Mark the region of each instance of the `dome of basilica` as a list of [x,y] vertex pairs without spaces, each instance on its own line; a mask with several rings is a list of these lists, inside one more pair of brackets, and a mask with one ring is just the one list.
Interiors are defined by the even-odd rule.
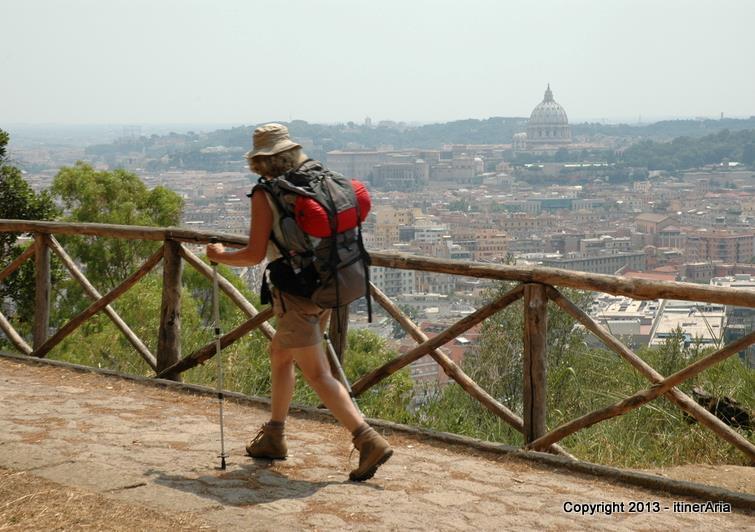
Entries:
[[535,107],[530,116],[529,125],[563,125],[568,124],[568,119],[565,111],[561,105],[554,101],[551,89],[548,85],[543,101]]
[[562,106],[553,99],[553,95],[549,85],[548,85],[542,102],[537,105],[532,112],[527,127],[527,143],[533,143],[554,144],[571,142],[571,133],[566,113]]

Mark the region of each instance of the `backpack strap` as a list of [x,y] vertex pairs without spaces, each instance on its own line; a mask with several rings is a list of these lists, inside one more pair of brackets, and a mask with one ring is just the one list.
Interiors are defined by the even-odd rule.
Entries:
[[[269,198],[271,198],[279,213],[282,213],[284,210],[283,206],[274,191],[270,183],[265,178],[260,177],[257,182],[253,187],[251,191],[247,196],[252,197],[255,192],[260,189],[266,192]],[[278,249],[282,257],[289,257],[289,252],[277,238],[274,231],[272,229],[269,237]]]
[[[274,272],[288,271],[296,273],[300,270],[295,266],[293,261],[292,250],[288,248],[276,237],[274,228],[270,233],[269,237],[280,253],[281,257],[269,263],[263,275],[263,284],[261,294],[261,299],[268,293],[267,299],[272,303],[272,297],[268,295],[270,291],[267,285],[268,271],[272,280]],[[286,210],[280,200],[273,187],[268,180],[261,178],[252,190],[252,194],[258,187],[267,193],[275,205],[279,217],[285,215]],[[290,279],[279,286],[272,282],[280,291],[290,291],[295,294],[301,295],[297,292],[290,290]],[[281,304],[285,312],[285,303],[281,297]],[[285,263],[286,267],[282,270],[278,267]],[[281,222],[278,219],[274,224]]]
[[361,210],[358,199],[355,203],[357,219],[357,244],[360,250],[365,276],[365,286],[366,290],[365,295],[367,307],[368,319],[368,323],[372,323],[372,308],[370,282],[370,268],[371,259],[363,244],[362,229]]
[[[272,292],[268,283],[270,264],[268,264],[263,272],[260,290],[260,300],[262,304],[271,304],[273,299],[272,296]],[[275,198],[269,183],[264,178],[260,177],[257,182],[246,196],[252,198],[255,192],[260,189],[268,193],[269,196]],[[274,231],[271,231],[270,237],[278,249],[281,254],[285,256],[280,243],[274,235]]]

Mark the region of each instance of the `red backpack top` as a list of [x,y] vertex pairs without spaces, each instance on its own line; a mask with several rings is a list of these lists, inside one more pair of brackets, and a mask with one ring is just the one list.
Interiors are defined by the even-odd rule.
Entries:
[[[306,196],[297,196],[294,205],[294,216],[298,226],[309,235],[321,238],[329,237],[332,233],[330,218],[327,210],[316,199]],[[352,178],[351,183],[357,202],[353,207],[346,208],[336,214],[336,232],[340,233],[353,228],[365,220],[371,208],[371,198],[364,184]],[[357,210],[359,214],[359,220],[357,220]]]

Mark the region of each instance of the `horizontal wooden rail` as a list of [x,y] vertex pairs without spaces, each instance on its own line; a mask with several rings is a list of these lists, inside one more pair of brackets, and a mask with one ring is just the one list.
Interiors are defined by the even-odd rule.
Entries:
[[35,233],[42,233],[81,236],[94,236],[135,240],[146,240],[157,241],[172,240],[202,244],[209,244],[212,237],[222,243],[233,246],[244,246],[249,239],[238,235],[208,231],[199,231],[173,227],[156,227],[91,223],[77,223],[42,221],[15,220],[3,219],[0,223],[0,232]]
[[462,276],[528,283],[539,283],[621,295],[640,300],[655,299],[672,299],[707,302],[748,307],[755,307],[755,291],[742,290],[734,288],[700,285],[694,283],[632,279],[619,276],[572,271],[546,267],[500,265],[423,257],[413,255],[371,252],[372,266],[450,274]]
[[[755,308],[755,291],[740,290],[735,288],[706,286],[693,283],[631,279],[620,276],[580,272],[544,267],[502,265],[427,257],[398,253],[371,252],[372,265],[400,269],[441,273],[480,278],[528,283],[538,283],[622,295],[636,299],[675,299],[732,305]],[[164,228],[129,226],[106,224],[52,222],[17,220],[0,220],[0,232],[45,233],[55,234],[82,235],[145,240],[172,240],[202,244],[209,243],[212,237],[229,246],[244,246],[248,241],[248,237],[208,231],[198,231],[172,227]]]

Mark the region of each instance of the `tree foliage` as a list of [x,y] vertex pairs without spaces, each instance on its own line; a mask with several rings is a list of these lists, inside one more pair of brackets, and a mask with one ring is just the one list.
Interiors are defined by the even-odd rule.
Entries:
[[[51,220],[56,218],[60,213],[48,191],[35,192],[23,177],[22,172],[8,161],[7,146],[9,139],[8,133],[0,129],[0,218],[31,220]],[[23,323],[28,323],[33,315],[34,295],[33,261],[27,261],[22,267],[8,277],[0,286],[0,301],[7,299],[15,301],[15,317]],[[24,251],[28,243],[18,244],[18,235],[14,233],[0,233],[0,253],[3,263],[0,267],[4,266]]]
[[700,167],[705,165],[720,164],[725,160],[752,165],[755,161],[755,130],[732,131],[723,130],[717,133],[698,138],[685,136],[676,138],[670,142],[660,142],[649,140],[642,141],[626,149],[622,155],[623,162],[630,166],[643,166],[651,170],[676,171]]
[[[398,305],[399,308],[412,322],[417,323],[420,315],[414,306],[403,303]],[[392,320],[392,329],[391,334],[393,339],[400,339],[406,336],[406,331],[397,320]]]
[[[369,417],[378,417],[402,423],[409,422],[412,418],[409,411],[409,406],[413,393],[413,384],[407,368],[395,373],[389,378],[368,390],[359,399],[359,404],[365,415]],[[384,364],[397,356],[397,353],[388,347],[384,339],[367,330],[349,331],[348,342],[348,349],[345,356],[344,368],[348,378],[351,382]]]
[[[63,167],[54,178],[52,190],[62,203],[66,211],[66,221],[151,226],[172,226],[178,224],[183,203],[181,197],[164,187],[147,188],[137,175],[121,169],[109,171],[97,171],[88,163],[78,162],[74,167]],[[118,239],[79,237],[66,238],[66,247],[73,256],[85,264],[88,277],[99,289],[111,289],[132,272],[160,244],[155,242]]]

